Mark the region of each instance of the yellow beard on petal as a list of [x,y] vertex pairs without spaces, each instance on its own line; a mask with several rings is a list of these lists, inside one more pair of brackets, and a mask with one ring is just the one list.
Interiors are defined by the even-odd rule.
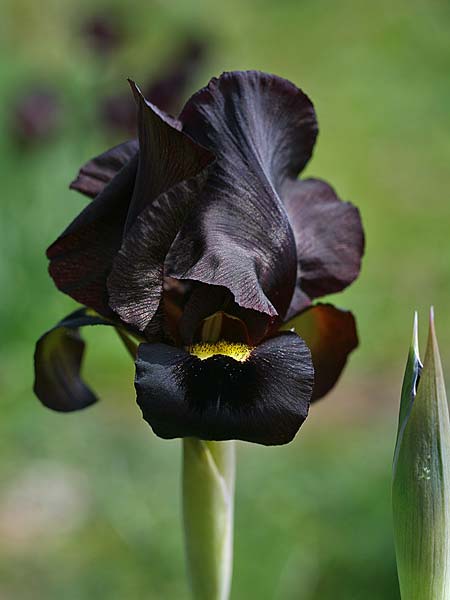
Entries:
[[215,355],[223,355],[228,356],[237,361],[243,362],[247,360],[250,355],[253,348],[241,343],[235,343],[222,340],[214,343],[204,342],[193,345],[188,348],[189,352],[202,360],[209,358]]

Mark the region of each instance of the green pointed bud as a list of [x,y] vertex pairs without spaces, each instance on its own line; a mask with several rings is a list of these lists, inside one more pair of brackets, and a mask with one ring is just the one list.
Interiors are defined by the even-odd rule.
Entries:
[[402,391],[397,441],[394,458],[393,481],[393,508],[395,541],[399,581],[402,600],[450,600],[450,420],[441,363],[434,325],[433,311],[431,310],[429,336],[423,367],[420,362],[418,349],[417,314],[415,318],[413,337],[406,368]]
[[235,451],[234,442],[211,442],[186,437],[183,441],[183,510],[186,551],[189,575],[194,600],[228,600],[231,585],[232,565],[233,519],[235,468]]

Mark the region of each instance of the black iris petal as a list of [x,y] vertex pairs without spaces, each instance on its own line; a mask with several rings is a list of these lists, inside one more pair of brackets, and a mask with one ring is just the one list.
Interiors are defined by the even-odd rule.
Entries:
[[79,332],[79,328],[86,326],[101,325],[113,326],[113,322],[107,321],[85,309],[80,309],[67,316],[54,327],[41,336],[36,345],[34,360],[35,369],[34,392],[43,404],[49,408],[61,412],[70,412],[86,408],[97,401],[97,396],[86,384],[81,375],[85,344]]
[[184,387],[187,401],[193,409],[200,412],[207,409],[222,408],[232,409],[237,408],[243,409],[246,404],[251,402],[250,390],[256,386],[256,372],[254,364],[250,361],[242,362],[224,355],[216,355],[204,360],[193,357],[186,364],[182,373],[180,366],[178,373],[179,380]]
[[292,440],[307,415],[313,384],[313,370],[310,353],[305,343],[296,334],[288,332],[265,341],[252,350],[248,358],[242,362],[225,355],[218,354],[202,360],[185,351],[163,344],[140,344],[136,364],[136,380],[137,402],[141,409],[144,417],[158,436],[167,439],[179,437],[195,437],[207,440],[227,440],[236,439],[268,445],[285,444]]

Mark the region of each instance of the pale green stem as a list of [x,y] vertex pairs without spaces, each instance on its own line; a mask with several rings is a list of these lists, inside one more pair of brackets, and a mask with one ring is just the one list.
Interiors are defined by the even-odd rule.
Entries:
[[185,541],[188,571],[194,600],[228,600],[230,592],[232,572],[234,492],[235,470],[235,442],[210,442],[186,437],[183,441],[183,509]]

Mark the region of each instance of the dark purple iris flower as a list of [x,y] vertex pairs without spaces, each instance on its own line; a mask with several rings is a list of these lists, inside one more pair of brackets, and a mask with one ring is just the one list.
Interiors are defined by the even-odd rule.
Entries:
[[46,140],[56,133],[61,123],[61,105],[58,93],[52,88],[48,86],[36,85],[28,88],[20,93],[20,97],[16,100],[12,122],[12,132],[14,136],[20,144],[27,146]]
[[81,33],[84,38],[94,53],[104,57],[108,56],[120,48],[124,40],[125,35],[118,18],[115,18],[109,13],[99,13],[91,15],[84,20],[81,27]]
[[71,187],[94,199],[49,248],[50,273],[59,289],[87,307],[66,318],[38,341],[35,358],[36,371],[35,392],[45,405],[59,411],[73,411],[94,403],[96,398],[79,376],[84,346],[77,329],[82,325],[105,324],[115,326],[130,347],[132,337],[140,342],[136,358],[137,403],[156,434],[163,438],[194,437],[210,440],[238,439],[270,445],[290,442],[307,416],[310,401],[324,396],[336,382],[350,352],[358,345],[354,316],[327,304],[312,305],[314,298],[342,290],[358,276],[365,241],[358,210],[350,203],[342,202],[328,184],[318,179],[296,180],[312,153],[318,130],[314,108],[308,97],[288,80],[254,71],[226,73],[198,92],[187,102],[178,119],[173,119],[144,99],[136,85],[130,82],[137,105],[139,139],[118,146],[86,163]]

